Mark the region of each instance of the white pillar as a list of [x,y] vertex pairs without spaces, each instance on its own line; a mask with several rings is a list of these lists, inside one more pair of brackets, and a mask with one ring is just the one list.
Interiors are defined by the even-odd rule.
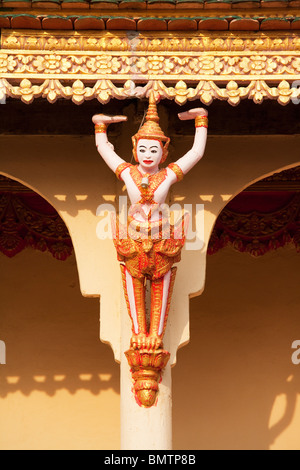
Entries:
[[142,408],[137,403],[133,391],[133,384],[129,366],[126,358],[124,352],[128,350],[130,346],[131,329],[129,316],[126,308],[125,301],[121,301],[121,307],[121,388],[121,450],[172,450],[172,422],[171,367],[168,363],[162,375],[162,381],[159,385],[158,403],[150,408]]
[[121,450],[172,450],[172,414],[171,391],[171,369],[168,364],[163,374],[163,379],[159,386],[159,392],[157,405],[150,408],[142,408],[136,403],[132,389],[132,382],[129,367],[125,355],[121,362]]

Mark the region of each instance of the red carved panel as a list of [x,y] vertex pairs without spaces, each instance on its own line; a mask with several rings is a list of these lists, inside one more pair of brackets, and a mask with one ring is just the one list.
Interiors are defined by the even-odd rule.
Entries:
[[247,252],[254,256],[260,256],[270,251],[289,244],[293,244],[298,252],[300,252],[300,193],[283,191],[281,192],[247,192],[245,191],[232,200],[221,213],[217,220],[210,240],[208,253],[213,254],[224,247],[229,245],[241,252]]
[[53,207],[42,198],[35,193],[21,193],[4,192],[0,194],[0,252],[11,258],[28,246],[41,251],[49,251],[57,260],[64,260],[73,252],[72,243],[66,226]]

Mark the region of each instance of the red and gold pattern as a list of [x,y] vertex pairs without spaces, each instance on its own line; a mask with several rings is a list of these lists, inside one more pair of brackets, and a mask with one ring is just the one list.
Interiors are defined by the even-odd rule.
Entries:
[[132,334],[131,345],[135,350],[139,345],[139,340],[146,338],[147,332],[146,319],[145,296],[145,285],[142,279],[132,278],[133,286],[135,297],[135,302],[136,312],[141,313],[137,317],[138,329],[138,333],[135,332],[133,320],[129,302],[127,285],[126,278],[126,267],[121,264],[120,266],[122,275],[122,279],[125,296],[125,299],[129,315],[132,321]]
[[[131,231],[131,224],[132,218],[128,218],[128,226],[122,226],[118,220],[116,222],[116,230],[114,236],[114,242],[118,256],[118,260],[124,263],[131,276],[140,279],[148,278],[152,280],[160,279],[170,270],[174,263],[180,262],[181,257],[181,251],[185,241],[184,229],[185,225],[185,219],[175,226],[170,224],[169,220],[138,222],[140,231],[136,231],[135,236],[128,236]],[[168,232],[169,238],[163,238],[164,232],[168,228]],[[147,236],[136,237],[139,232],[143,234],[150,234]],[[150,236],[155,233],[156,239]]]
[[103,124],[96,124],[95,127],[95,133],[106,133],[107,131],[108,126],[106,124],[102,123]]
[[195,127],[198,128],[203,127],[208,128],[208,120],[207,116],[201,115],[200,115],[195,118]]
[[[167,176],[167,170],[166,168],[161,170],[155,174],[142,174],[139,169],[137,165],[133,165],[125,162],[118,166],[115,172],[116,176],[121,180],[121,174],[125,169],[130,168],[130,174],[139,190],[142,195],[142,199],[138,202],[141,204],[147,203],[154,204],[154,196],[155,192]],[[184,173],[177,163],[170,163],[167,168],[174,172],[177,178],[177,182],[181,181],[184,177]],[[146,189],[142,185],[142,179],[147,176],[149,181],[149,185]]]
[[175,163],[172,163],[168,165],[168,168],[172,170],[175,174],[177,178],[177,182],[181,182],[184,177],[184,174],[182,170],[179,166],[179,165]]
[[167,306],[164,319],[163,328],[160,334],[159,329],[161,318],[162,305],[163,295],[163,291],[164,285],[160,280],[156,280],[152,282],[151,295],[151,320],[149,334],[150,337],[153,338],[155,343],[162,347],[162,339],[164,335],[166,328],[168,316],[170,308],[171,301],[175,280],[177,270],[176,266],[171,269],[171,276],[168,293],[167,302]]
[[[29,190],[25,192],[23,186],[15,187],[13,185],[11,193],[8,183],[6,192],[0,192],[0,252],[9,257],[13,257],[24,249],[28,247],[36,249],[40,251],[48,251],[58,260],[66,260],[73,252],[72,242],[67,229],[64,223],[52,206],[37,194]],[[1,176],[0,183],[10,181]]]
[[121,180],[121,175],[123,171],[132,166],[130,163],[129,163],[123,162],[125,163],[121,163],[117,168],[115,172],[116,175],[119,180]]
[[[154,197],[155,192],[162,183],[166,178],[167,174],[167,170],[165,169],[160,170],[158,173],[152,175],[148,174],[143,174],[139,171],[138,166],[132,166],[130,170],[130,174],[132,178],[139,190],[142,196],[138,204],[155,204]],[[142,180],[144,176],[148,176],[149,184],[147,188],[142,187]]]
[[145,408],[148,408],[156,404],[157,399],[158,389],[161,378],[162,372],[168,363],[170,356],[169,352],[161,349],[147,352],[148,351],[142,351],[130,349],[125,354],[130,365],[134,387],[133,391],[138,405]]

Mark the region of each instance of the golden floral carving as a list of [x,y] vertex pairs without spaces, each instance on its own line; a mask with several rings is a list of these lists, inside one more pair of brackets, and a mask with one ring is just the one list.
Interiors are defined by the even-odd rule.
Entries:
[[272,74],[277,68],[279,64],[275,62],[278,61],[278,58],[267,58],[267,56],[253,56],[253,55],[249,57],[244,57],[239,64],[239,67],[243,73],[248,74],[248,73],[252,74],[268,74],[266,73]]
[[66,50],[73,51],[129,52],[133,51],[151,53],[166,52],[207,52],[211,51],[226,52],[232,52],[245,51],[252,52],[271,51],[275,52],[282,51],[291,51],[296,52],[300,50],[300,39],[296,32],[284,31],[252,33],[250,32],[219,32],[203,33],[199,32],[191,33],[175,33],[171,34],[162,32],[152,33],[140,33],[131,36],[117,31],[113,33],[108,31],[94,32],[80,32],[66,31],[62,32],[56,31],[49,32],[29,30],[2,30],[1,41],[1,49],[18,50],[61,51]]
[[270,75],[270,79],[287,79],[291,76],[298,77],[300,69],[300,54],[284,56],[276,55],[226,55],[221,56],[215,55],[169,55],[165,53],[158,55],[146,55],[142,56],[113,54],[94,55],[94,53],[73,55],[64,51],[57,53],[35,53],[7,51],[0,53],[0,74],[6,77],[23,78],[21,74],[43,75],[47,78],[52,75],[57,76],[77,75],[79,80],[87,78],[94,81],[101,78],[105,79],[109,78],[119,80],[121,75],[123,80],[130,80],[133,76],[137,79],[144,80],[146,74],[148,79],[157,78],[170,81],[178,80],[178,76],[192,80],[200,80],[207,76],[212,77],[215,82],[224,81],[224,77],[228,77],[228,81],[243,75],[243,81],[257,77]]
[[86,86],[83,80],[75,80],[71,86],[65,86],[57,79],[47,79],[40,85],[32,84],[30,80],[24,78],[18,86],[13,85],[3,78],[0,82],[0,98],[7,96],[20,99],[29,105],[35,98],[42,97],[53,103],[59,98],[71,99],[75,104],[81,104],[87,100],[96,99],[103,104],[107,103],[113,98],[120,99],[148,97],[151,90],[158,92],[162,98],[175,100],[181,106],[189,100],[200,99],[204,105],[210,105],[214,99],[227,100],[230,105],[237,106],[241,100],[246,98],[251,99],[258,105],[265,99],[277,100],[282,105],[288,104],[292,99],[299,100],[300,96],[300,88],[291,86],[287,80],[281,81],[277,86],[271,87],[263,80],[254,80],[247,86],[241,86],[234,80],[229,81],[225,88],[221,88],[213,81],[200,81],[196,88],[189,87],[185,81],[181,80],[176,83],[175,87],[168,87],[160,80],[151,80],[144,86],[138,86],[131,80],[127,80],[123,87],[118,87],[109,80],[98,80],[93,87]]
[[42,96],[43,98],[47,98],[50,103],[55,103],[62,95],[61,91],[62,87],[62,86],[58,80],[50,80],[46,82],[45,83],[43,89]]
[[[66,73],[70,68],[71,70],[72,65],[71,61],[59,55],[53,54],[49,54],[51,55],[39,56],[34,60],[32,61],[32,65],[34,69],[38,72],[49,73],[57,73],[55,74]],[[30,56],[28,59],[30,60]]]
[[88,72],[108,74],[111,73],[115,73],[119,72],[122,68],[122,63],[118,57],[106,56],[102,55],[104,56],[88,57],[86,58],[85,62]]
[[40,97],[42,93],[42,86],[32,85],[28,79],[21,80],[20,86],[11,86],[8,82],[4,81],[4,85],[8,96],[16,98],[20,98],[24,103],[29,104],[33,102],[34,98]]
[[296,57],[298,58],[292,58],[292,65],[293,69],[294,69],[298,72],[300,72],[300,57]]
[[17,64],[17,63],[15,59],[13,59],[13,57],[6,54],[0,54],[0,73],[6,72],[7,71],[11,72],[13,71]]
[[174,98],[177,104],[181,105],[185,104],[188,100],[193,98],[193,96],[192,96],[195,92],[195,90],[187,87],[187,85],[184,81],[180,80],[175,86],[174,91]]
[[208,56],[203,57],[199,58],[199,72],[202,73],[210,75],[218,74],[222,71],[224,67],[224,63],[220,57]]
[[137,74],[139,72],[143,74],[148,73],[154,74],[154,75],[163,73],[166,74],[173,72],[178,64],[180,65],[180,59],[176,57],[177,58],[166,58],[163,56],[150,56],[146,57],[142,57],[135,62],[136,70]]
[[247,95],[248,89],[244,87],[239,87],[238,83],[234,81],[231,81],[226,85],[226,89],[222,90],[222,98],[227,99],[229,103],[230,104],[234,106],[238,105],[239,104],[241,99],[242,99],[248,96]]
[[298,90],[292,89],[287,81],[282,81],[278,86],[277,91],[278,89],[278,102],[283,105],[285,105],[289,103],[292,98],[296,98],[298,94]]
[[164,99],[172,99],[181,105],[190,100],[200,99],[206,106],[216,99],[227,100],[229,104],[236,106],[245,98],[253,99],[254,103],[260,103],[265,99],[276,99],[282,106],[299,97],[299,91],[293,82],[298,79],[300,71],[300,40],[296,33],[290,32],[251,33],[247,32],[189,33],[137,33],[137,35],[127,35],[122,32],[72,32],[64,31],[47,34],[43,31],[19,31],[3,30],[1,38],[0,65],[0,78],[4,84],[1,92],[29,103],[37,97],[41,96],[53,103],[59,98],[72,99],[75,103],[80,104],[89,99],[97,99],[102,103],[106,103],[113,98],[121,99],[148,96],[151,89],[158,91]]

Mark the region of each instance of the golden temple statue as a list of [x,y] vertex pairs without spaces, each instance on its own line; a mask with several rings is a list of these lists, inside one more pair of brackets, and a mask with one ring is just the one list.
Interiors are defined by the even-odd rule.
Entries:
[[[149,106],[145,122],[133,138],[133,155],[137,165],[126,162],[116,154],[113,147],[107,140],[107,126],[111,123],[117,123],[127,120],[126,116],[117,116],[97,115],[93,117],[95,128],[97,149],[106,163],[125,184],[131,204],[126,224],[122,225],[117,218],[114,225],[114,241],[121,269],[125,297],[129,314],[132,322],[132,335],[130,349],[125,353],[131,368],[136,400],[140,406],[149,407],[155,403],[162,372],[169,359],[169,353],[163,349],[163,341],[177,268],[172,266],[180,260],[181,251],[185,241],[186,217],[174,225],[170,223],[170,216],[165,201],[171,185],[181,180],[184,176],[203,156],[206,144],[208,120],[207,111],[201,108],[193,109],[178,115],[181,120],[195,119],[195,138],[193,148],[175,163],[169,164],[165,169],[158,168],[167,158],[170,139],[165,135],[160,127],[155,94],[150,91]],[[146,282],[150,281],[151,297],[150,324],[147,326],[146,299]]]

